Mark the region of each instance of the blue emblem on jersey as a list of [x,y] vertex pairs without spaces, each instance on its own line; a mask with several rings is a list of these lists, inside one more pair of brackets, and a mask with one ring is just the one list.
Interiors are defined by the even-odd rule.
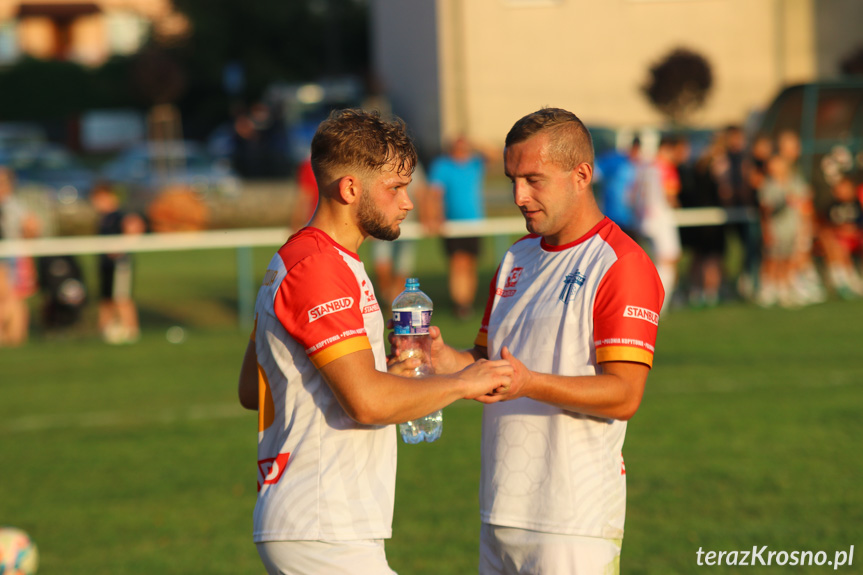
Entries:
[[558,299],[567,305],[573,293],[583,284],[587,277],[576,268],[575,272],[566,275],[563,281],[564,282],[564,286]]

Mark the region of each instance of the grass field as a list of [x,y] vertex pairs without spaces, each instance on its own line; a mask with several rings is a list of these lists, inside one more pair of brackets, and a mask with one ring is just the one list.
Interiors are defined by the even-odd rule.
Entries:
[[[90,326],[62,336],[36,333],[27,347],[0,350],[0,522],[27,529],[40,546],[43,574],[214,574],[263,573],[250,536],[255,492],[255,416],[236,404],[236,374],[248,334],[237,327],[236,255],[231,250],[138,255],[138,294],[145,331],[139,344],[107,347]],[[661,322],[656,361],[642,407],[630,424],[625,449],[629,494],[621,572],[629,574],[697,573],[696,551],[745,550],[765,546],[774,551],[840,551],[858,547],[854,565],[838,571],[863,573],[863,460],[859,453],[863,431],[863,302],[832,301],[801,310],[764,310],[737,303],[710,310],[676,310]],[[477,554],[480,405],[461,401],[445,410],[444,438],[434,444],[400,447],[394,537],[386,546],[392,567],[403,575],[474,574]],[[436,245],[422,244],[418,275],[438,306],[435,318],[452,344],[469,345],[479,321],[455,322],[447,307],[442,257]],[[758,573],[823,573],[834,569],[824,567],[758,567]],[[165,331],[173,325],[185,329],[184,342],[168,343]],[[264,269],[271,250],[254,250],[256,274]],[[481,282],[486,285],[495,261],[489,245]],[[711,567],[710,573],[740,573],[745,567]]]

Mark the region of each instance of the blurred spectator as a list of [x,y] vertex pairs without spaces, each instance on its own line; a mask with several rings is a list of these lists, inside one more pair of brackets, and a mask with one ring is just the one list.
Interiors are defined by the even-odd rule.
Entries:
[[771,158],[767,165],[767,177],[759,191],[759,199],[762,215],[762,228],[765,251],[762,281],[757,300],[760,306],[768,307],[778,304],[784,307],[794,307],[804,303],[796,289],[793,263],[798,244],[797,240],[802,223],[795,205],[801,197],[805,197],[805,183],[794,177],[793,169],[786,158],[777,155]]
[[746,179],[750,189],[750,193],[755,194],[753,199],[757,205],[758,199],[757,190],[762,186],[767,177],[767,165],[770,159],[773,155],[773,145],[769,136],[761,134],[755,137],[750,148],[746,172]]
[[[373,240],[372,245],[375,274],[377,282],[377,288],[383,299],[385,305],[389,305],[398,294],[404,289],[406,279],[412,275],[414,269],[416,249],[416,240],[401,239],[397,241]],[[414,204],[414,209],[409,212],[404,222],[415,222],[424,218],[422,207],[427,202],[428,185],[424,170],[418,162],[407,190],[410,198]]]
[[648,242],[648,251],[656,266],[666,294],[663,304],[663,310],[667,309],[672,298],[677,280],[677,266],[681,253],[680,237],[673,210],[678,206],[678,195],[680,191],[680,181],[675,161],[675,149],[677,138],[665,135],[660,142],[654,162],[642,162],[637,171],[635,193],[636,211],[640,234]]
[[[132,255],[125,253],[111,253],[99,255],[99,307],[98,324],[104,341],[111,344],[133,343],[138,340],[140,333],[137,309],[132,297],[133,277],[133,266]],[[98,235],[141,234],[146,230],[144,220],[138,214],[122,212],[117,195],[112,188],[104,185],[95,187],[91,195],[91,202],[99,217]]]
[[[447,221],[481,220],[485,218],[485,209],[483,197],[486,157],[474,149],[465,137],[459,136],[452,143],[448,153],[437,158],[431,163],[428,178],[432,197],[436,198],[442,209],[433,211],[439,222],[431,222],[428,227],[434,232],[441,222],[440,217]],[[478,280],[477,264],[480,251],[480,237],[475,237],[445,238],[444,243],[449,262],[449,292],[458,318],[465,319],[472,315]]]
[[[692,250],[692,259],[690,274],[689,303],[695,307],[712,307],[718,304],[723,273],[722,268],[726,249],[725,226],[713,225],[701,226],[684,227],[680,231],[682,245]],[[681,207],[688,208],[721,207],[723,203],[720,197],[720,183],[727,174],[729,167],[727,160],[724,135],[720,132],[716,134],[712,143],[692,165],[687,164],[683,157],[679,157],[679,168],[681,183],[681,191],[679,196]]]
[[628,235],[633,238],[637,237],[637,223],[632,194],[638,165],[641,147],[639,138],[634,138],[629,150],[625,153],[615,148],[596,158],[596,168],[601,190],[599,201],[602,212],[619,226]]
[[310,220],[316,208],[318,200],[318,189],[316,180],[311,165],[310,157],[306,157],[297,167],[297,187],[298,189],[291,217],[290,225],[293,232],[305,226]]
[[[763,256],[764,250],[761,227],[762,217],[750,218],[746,225],[743,268],[737,282],[738,293],[745,299],[754,301],[760,289],[762,272],[764,263]],[[744,196],[745,206],[759,210],[759,190],[767,179],[767,165],[773,154],[773,145],[769,136],[761,134],[755,137],[744,160],[744,184],[746,191]]]
[[826,295],[822,282],[814,263],[813,247],[816,230],[816,216],[813,192],[810,183],[805,180],[799,166],[801,147],[799,136],[794,131],[786,130],[779,134],[777,141],[777,154],[786,160],[790,168],[791,173],[790,177],[797,182],[793,188],[800,193],[792,204],[798,215],[800,222],[798,240],[796,244],[792,262],[794,279],[794,288],[797,293],[797,299],[803,304],[817,303],[825,301]]
[[42,323],[47,332],[68,328],[79,322],[83,310],[87,301],[87,291],[81,267],[77,258],[69,255],[55,255],[38,258],[38,268],[39,284],[42,294]]
[[[33,258],[29,256],[7,258],[0,258],[0,346],[18,346],[24,344],[29,336],[30,315],[27,299],[36,293],[38,288],[36,267]],[[16,181],[14,172],[6,166],[0,166],[0,239],[22,239],[38,237],[40,230],[39,220],[25,209],[15,196]]]
[[[727,167],[719,176],[719,189],[722,205],[726,207],[757,210],[757,196],[754,188],[750,185],[749,174],[751,157],[747,155],[745,133],[739,125],[729,125],[724,130],[725,160]],[[761,251],[760,228],[758,219],[752,218],[745,221],[736,222],[728,225],[725,231],[738,238],[743,249],[743,259],[738,280],[738,292],[745,297],[750,297],[757,285],[761,261]],[[769,157],[769,140],[767,140],[768,148],[767,157]]]
[[251,165],[254,161],[253,154],[253,149],[257,136],[254,123],[251,118],[245,106],[238,106],[232,111],[234,112],[232,137],[233,141],[232,163],[234,168],[241,176],[246,177],[253,169]]
[[279,114],[264,102],[255,102],[248,110],[241,108],[236,111],[233,125],[234,167],[241,176],[248,178],[281,177],[287,174],[286,154],[286,138],[284,122]]
[[853,181],[846,174],[831,189],[831,202],[828,208],[825,221],[819,232],[819,241],[823,249],[827,267],[827,277],[838,295],[844,299],[854,299],[863,295],[863,282],[854,262],[854,255],[860,255],[863,250],[863,208],[856,193]]

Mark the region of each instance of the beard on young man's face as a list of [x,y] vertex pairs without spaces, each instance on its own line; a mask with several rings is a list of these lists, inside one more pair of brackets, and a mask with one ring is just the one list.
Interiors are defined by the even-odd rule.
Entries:
[[363,193],[360,199],[359,210],[358,215],[360,227],[369,235],[380,240],[392,241],[398,238],[400,234],[400,227],[396,224],[387,226],[385,216],[372,201],[368,193]]

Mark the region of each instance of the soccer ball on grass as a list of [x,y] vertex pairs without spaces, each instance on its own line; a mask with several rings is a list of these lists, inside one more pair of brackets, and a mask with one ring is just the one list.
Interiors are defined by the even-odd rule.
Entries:
[[14,527],[0,526],[0,575],[33,575],[37,572],[38,564],[38,550],[36,545],[24,531]]

